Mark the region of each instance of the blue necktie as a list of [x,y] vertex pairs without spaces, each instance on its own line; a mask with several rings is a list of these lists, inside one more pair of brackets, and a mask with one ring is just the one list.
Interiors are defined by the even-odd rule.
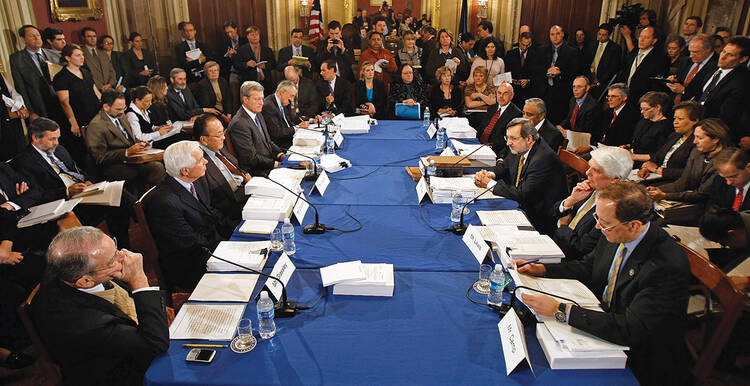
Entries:
[[259,132],[261,136],[263,141],[266,142],[267,140],[262,128],[259,118],[260,117],[256,114],[255,118],[255,122]]
[[60,169],[61,173],[67,174],[76,182],[80,183],[85,182],[85,178],[82,174],[69,170],[65,164],[51,153],[46,153],[49,160]]

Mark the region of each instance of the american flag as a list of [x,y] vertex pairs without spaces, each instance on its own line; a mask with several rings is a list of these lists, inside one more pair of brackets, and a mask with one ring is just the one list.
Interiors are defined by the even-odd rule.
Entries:
[[309,26],[308,38],[310,43],[314,43],[323,38],[322,23],[320,0],[314,0],[310,13]]

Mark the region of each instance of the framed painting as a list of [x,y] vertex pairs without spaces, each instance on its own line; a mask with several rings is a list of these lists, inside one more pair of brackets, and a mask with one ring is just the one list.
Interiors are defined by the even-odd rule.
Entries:
[[99,0],[50,0],[50,5],[51,17],[53,22],[92,20],[97,20],[102,19],[103,13]]
[[393,4],[393,0],[369,0],[370,6],[378,7],[382,6],[383,2],[387,2],[389,6],[393,7],[392,6]]

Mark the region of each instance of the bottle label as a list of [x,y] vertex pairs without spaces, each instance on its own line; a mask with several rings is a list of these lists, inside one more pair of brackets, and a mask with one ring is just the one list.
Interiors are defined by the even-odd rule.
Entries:
[[504,281],[490,281],[490,287],[492,291],[502,291],[503,289],[503,285],[502,285]]
[[268,311],[258,311],[258,316],[259,320],[268,319],[272,319],[274,316],[274,309],[272,308]]

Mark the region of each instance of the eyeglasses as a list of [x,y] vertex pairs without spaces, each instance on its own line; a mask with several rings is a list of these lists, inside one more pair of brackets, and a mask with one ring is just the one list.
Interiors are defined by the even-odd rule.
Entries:
[[504,136],[504,138],[506,142],[511,141],[509,142],[514,142],[518,141],[522,139],[522,137],[512,137]]
[[614,225],[608,227],[604,227],[600,222],[600,221],[599,217],[597,213],[593,213],[593,217],[595,220],[596,224],[597,224],[601,227],[600,230],[600,231],[604,232],[612,229],[618,226],[627,223],[625,222],[620,222]]

